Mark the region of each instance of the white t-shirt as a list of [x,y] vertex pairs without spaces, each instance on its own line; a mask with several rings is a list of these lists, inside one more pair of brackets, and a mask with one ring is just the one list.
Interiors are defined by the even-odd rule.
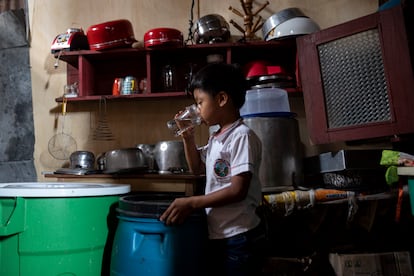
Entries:
[[208,144],[200,148],[201,158],[206,165],[206,186],[205,193],[207,194],[224,188],[230,186],[232,176],[248,171],[252,173],[252,177],[247,196],[242,201],[219,207],[210,208],[206,208],[206,210],[210,239],[218,239],[227,238],[251,230],[259,224],[260,219],[256,214],[256,209],[261,201],[261,187],[258,175],[261,159],[261,142],[257,135],[239,119],[223,132],[218,135],[213,134],[209,139]]

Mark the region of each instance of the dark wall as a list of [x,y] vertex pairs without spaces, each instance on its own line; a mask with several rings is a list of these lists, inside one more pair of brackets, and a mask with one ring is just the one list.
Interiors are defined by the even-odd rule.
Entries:
[[25,15],[24,10],[12,10],[0,13],[0,182],[21,182],[36,181],[37,178],[33,160],[34,144],[35,141],[34,134],[31,81],[30,70],[29,47],[27,39],[25,21]]

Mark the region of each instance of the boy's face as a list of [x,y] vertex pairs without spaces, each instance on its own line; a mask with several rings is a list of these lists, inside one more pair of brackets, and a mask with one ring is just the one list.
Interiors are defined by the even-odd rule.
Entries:
[[219,118],[219,113],[220,103],[218,95],[214,97],[212,96],[208,93],[200,89],[195,89],[193,93],[195,101],[197,105],[200,115],[203,120],[203,121],[207,126],[211,126],[216,124],[218,123],[217,119]]

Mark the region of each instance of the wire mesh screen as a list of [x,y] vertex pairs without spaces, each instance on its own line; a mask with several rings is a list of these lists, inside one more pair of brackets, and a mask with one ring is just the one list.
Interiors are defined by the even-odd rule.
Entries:
[[373,29],[335,40],[318,46],[326,109],[327,111],[328,128],[337,128],[350,126],[363,125],[369,123],[382,122],[391,120],[391,114],[387,90],[387,86],[382,56],[379,34],[377,29]]

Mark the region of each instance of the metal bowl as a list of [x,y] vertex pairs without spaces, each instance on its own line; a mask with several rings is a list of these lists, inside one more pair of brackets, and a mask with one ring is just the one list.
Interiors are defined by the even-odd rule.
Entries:
[[283,38],[309,34],[320,30],[319,25],[310,18],[306,17],[296,17],[288,20],[280,24],[271,30],[268,34],[265,40],[270,41],[275,39],[279,39]]
[[287,8],[276,13],[269,17],[265,22],[262,27],[262,32],[263,38],[265,41],[269,33],[273,29],[280,24],[286,21],[295,17],[308,17],[298,8]]

